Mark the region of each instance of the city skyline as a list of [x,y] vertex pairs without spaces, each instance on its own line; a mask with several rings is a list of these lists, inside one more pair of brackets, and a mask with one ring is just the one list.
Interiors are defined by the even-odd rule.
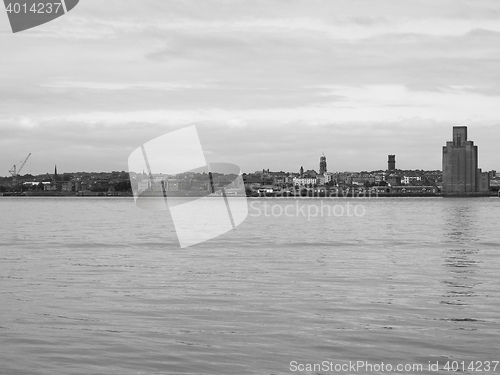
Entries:
[[494,1],[460,2],[448,1],[405,4],[396,1],[362,2],[363,7],[339,1],[288,4],[278,0],[234,3],[213,0],[194,8],[178,1],[86,0],[67,16],[13,36],[5,12],[0,18],[0,45],[7,53],[0,63],[0,176],[5,174],[29,153],[33,154],[24,171],[40,174],[58,164],[62,172],[125,170],[129,153],[149,139],[189,125],[197,124],[209,159],[236,163],[244,172],[265,168],[295,171],[297,166],[316,167],[317,153],[326,152],[331,170],[376,170],[385,165],[387,154],[398,154],[398,165],[405,169],[440,169],[442,144],[452,126],[466,125],[476,143],[481,145],[479,160],[484,170],[499,169],[496,151],[500,134],[498,104],[500,93],[500,74],[498,68],[500,33],[497,5]]
[[[342,166],[331,161],[330,157],[325,151],[321,152],[317,150],[309,150],[304,154],[317,159],[299,160],[297,165],[285,169],[282,165],[289,165],[289,163],[280,163],[279,159],[273,158],[265,165],[247,169],[241,168],[241,173],[252,173],[264,169],[269,169],[273,171],[283,171],[293,173],[297,173],[302,165],[305,170],[313,169],[319,171],[320,169],[319,164],[321,156],[326,156],[328,159],[328,172],[370,171],[387,170],[387,154],[376,154],[375,163],[372,159],[368,165],[376,166],[373,168],[368,168],[362,164],[364,159],[357,159],[358,168],[342,168]],[[403,151],[394,155],[397,157],[397,170],[442,170],[442,158],[441,149],[439,149],[439,159],[434,168],[425,168],[414,162],[419,160],[418,155],[419,150],[417,148],[412,155],[417,155],[417,158],[411,158]],[[61,169],[61,173],[93,172],[94,173],[118,171],[128,171],[128,166],[121,163],[122,168],[108,169],[110,170],[82,168],[73,170]],[[29,174],[38,175],[51,174],[50,170],[42,170],[39,172],[33,172],[31,162],[32,158],[29,158],[24,167],[21,175]],[[212,156],[216,153],[212,151],[214,144],[205,153],[208,160],[213,162],[218,160]],[[202,132],[200,132],[200,138],[205,142],[211,140]],[[0,173],[0,177],[9,177],[8,170],[7,173]],[[484,171],[496,170],[499,168],[483,168]],[[24,160],[20,160],[14,164],[17,168]],[[405,145],[404,149],[412,149],[411,145]],[[55,163],[48,167],[52,168],[58,163]],[[408,167],[408,162],[414,167]],[[10,165],[9,170],[15,166]],[[276,167],[268,167],[273,164]],[[479,151],[479,156],[483,153]],[[442,144],[444,140],[439,141]],[[392,149],[401,149],[393,147]],[[476,138],[481,140],[481,137]],[[483,146],[480,150],[483,151]]]

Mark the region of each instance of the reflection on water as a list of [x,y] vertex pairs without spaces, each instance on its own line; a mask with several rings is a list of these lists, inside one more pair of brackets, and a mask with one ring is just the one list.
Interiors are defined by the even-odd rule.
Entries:
[[[476,275],[480,270],[481,261],[476,259],[479,251],[475,244],[481,240],[476,236],[480,232],[478,227],[480,220],[478,208],[470,200],[454,199],[445,202],[444,208],[448,247],[443,248],[443,266],[447,272],[442,273],[446,277],[441,283],[446,287],[441,303],[449,305],[462,306],[469,306],[474,305],[473,298],[477,297],[476,287],[481,284],[475,281]],[[475,313],[470,309],[460,309],[452,311],[457,314],[470,314],[466,316],[443,318],[447,321],[461,323],[457,329],[475,330],[475,328],[466,323],[479,321],[469,315]]]

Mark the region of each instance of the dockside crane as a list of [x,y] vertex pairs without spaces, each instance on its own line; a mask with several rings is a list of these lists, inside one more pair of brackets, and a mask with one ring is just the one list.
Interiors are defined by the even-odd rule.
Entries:
[[29,153],[27,157],[22,161],[19,164],[19,166],[14,165],[9,171],[12,176],[15,177],[19,176],[21,171],[25,165],[31,155],[31,153]]

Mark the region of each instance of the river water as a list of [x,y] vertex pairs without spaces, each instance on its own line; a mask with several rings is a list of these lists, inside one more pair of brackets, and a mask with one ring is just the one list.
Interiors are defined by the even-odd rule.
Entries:
[[[446,363],[482,364],[500,360],[500,198],[453,199],[425,198],[333,199],[249,199],[249,216],[237,229],[202,244],[180,249],[170,217],[163,212],[142,211],[129,198],[1,198],[0,208],[0,374],[287,374],[390,373],[375,364],[422,364],[422,371],[395,370],[391,373],[446,373]],[[325,361],[340,366],[360,360],[375,367],[358,371],[312,368]],[[317,214],[320,204],[338,206],[336,211]],[[437,364],[437,372],[427,366]]]

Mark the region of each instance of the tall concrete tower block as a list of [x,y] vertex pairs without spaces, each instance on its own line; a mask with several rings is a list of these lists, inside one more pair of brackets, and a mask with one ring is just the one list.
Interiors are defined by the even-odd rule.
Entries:
[[390,172],[394,172],[396,169],[396,164],[395,155],[388,155],[388,171]]
[[323,154],[320,158],[319,170],[319,174],[323,175],[323,174],[327,172],[327,165],[326,156]]
[[443,148],[443,157],[442,161],[443,175],[443,193],[450,193],[454,194],[479,192],[478,169],[478,150],[473,141],[467,141],[467,126],[455,126],[453,129],[453,141],[448,141]]

